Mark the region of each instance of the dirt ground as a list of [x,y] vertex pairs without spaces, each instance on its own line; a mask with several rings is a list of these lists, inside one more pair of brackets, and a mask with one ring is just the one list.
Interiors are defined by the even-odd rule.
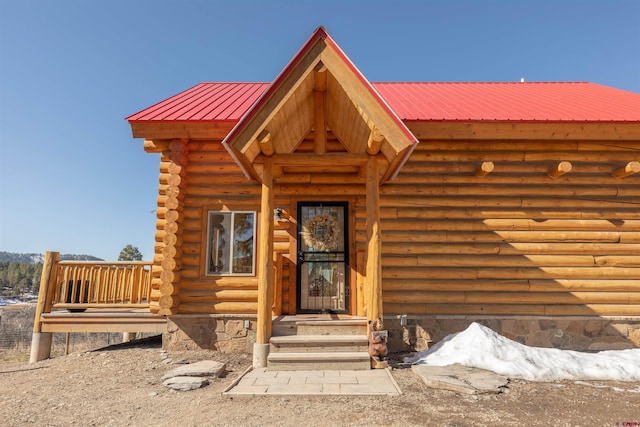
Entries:
[[506,394],[471,396],[426,387],[410,369],[397,367],[391,372],[404,393],[398,397],[383,396],[239,397],[230,398],[220,394],[252,363],[249,354],[224,354],[207,351],[195,352],[168,352],[173,361],[183,359],[190,362],[209,359],[227,362],[227,374],[223,379],[213,379],[205,388],[185,392],[173,391],[162,385],[161,376],[176,365],[167,363],[162,357],[160,339],[153,338],[102,348],[94,351],[73,353],[33,364],[7,361],[0,362],[0,418],[3,426],[37,425],[42,426],[206,426],[472,426],[640,426],[640,382],[590,382],[586,385],[573,382],[539,383],[511,381]]

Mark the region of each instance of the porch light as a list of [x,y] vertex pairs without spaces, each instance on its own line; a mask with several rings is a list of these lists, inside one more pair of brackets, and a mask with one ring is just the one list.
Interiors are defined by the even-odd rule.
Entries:
[[407,315],[401,315],[400,320],[400,325],[402,326],[406,326],[407,324]]
[[281,222],[288,222],[289,220],[288,218],[284,218],[283,215],[283,209],[280,207],[278,207],[274,209],[274,221]]

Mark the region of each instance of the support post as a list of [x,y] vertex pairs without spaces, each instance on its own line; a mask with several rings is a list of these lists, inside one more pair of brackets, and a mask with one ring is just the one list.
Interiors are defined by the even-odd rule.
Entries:
[[273,287],[273,234],[274,228],[273,221],[274,203],[273,184],[272,161],[267,157],[264,164],[262,176],[262,187],[259,235],[258,258],[258,298],[256,342],[254,346],[254,367],[266,367],[266,355],[268,355],[268,344],[271,336],[272,318],[271,288]]
[[123,332],[122,342],[125,343],[131,342],[131,341],[136,339],[137,335],[137,332]]
[[373,320],[383,317],[382,304],[381,261],[381,243],[380,226],[378,165],[375,156],[371,156],[367,163],[366,192],[367,232],[368,247],[366,261],[366,280],[370,289],[369,296],[370,300],[367,303],[367,320]]
[[46,251],[42,271],[38,297],[34,319],[34,323],[30,353],[30,363],[34,363],[49,358],[51,353],[52,337],[52,333],[43,333],[41,327],[41,321],[42,313],[50,310],[51,299],[50,295],[51,289],[52,276],[59,260],[59,253]]

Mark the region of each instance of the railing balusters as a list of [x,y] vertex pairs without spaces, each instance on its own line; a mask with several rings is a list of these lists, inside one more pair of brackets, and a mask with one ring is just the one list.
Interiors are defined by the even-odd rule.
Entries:
[[152,262],[103,262],[59,261],[52,270],[53,282],[55,286],[51,293],[52,297],[52,304],[54,308],[67,308],[71,309],[96,308],[108,306],[145,308],[149,308],[152,276],[151,270]]
[[55,300],[58,303],[65,303],[67,299],[67,297],[69,290],[67,285],[69,280],[70,271],[68,268],[60,267],[64,270],[63,276],[63,280],[60,284],[61,287],[60,298]]
[[100,279],[99,292],[99,296],[98,303],[104,303],[106,298],[105,292],[107,279],[106,277],[107,271],[106,267],[102,266],[100,266]]

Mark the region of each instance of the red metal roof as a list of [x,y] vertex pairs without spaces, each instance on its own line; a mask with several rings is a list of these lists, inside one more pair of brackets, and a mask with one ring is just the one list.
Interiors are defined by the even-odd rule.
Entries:
[[[399,118],[405,121],[497,121],[600,122],[640,122],[640,94],[586,82],[554,82],[540,83],[536,82],[514,83],[410,83],[372,83],[373,86]],[[267,88],[269,83],[202,83],[126,118],[129,122],[188,121],[238,121]]]
[[262,94],[269,84],[265,83],[201,83],[143,110],[127,118],[129,122],[142,121],[226,121],[237,122],[248,109]]

